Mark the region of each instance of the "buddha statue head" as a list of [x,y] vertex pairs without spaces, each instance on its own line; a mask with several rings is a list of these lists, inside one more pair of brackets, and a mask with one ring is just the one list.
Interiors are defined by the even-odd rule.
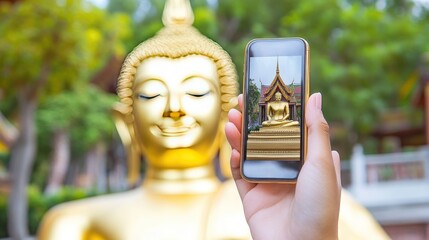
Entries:
[[275,93],[275,99],[276,101],[280,101],[282,97],[281,93],[278,91]]
[[115,118],[118,131],[127,150],[132,174],[128,176],[131,183],[135,182],[138,177],[139,159],[143,155],[149,169],[186,169],[210,165],[215,157],[219,153],[222,168],[223,174],[228,176],[230,147],[225,139],[223,127],[227,119],[227,112],[235,105],[237,90],[237,74],[233,63],[229,55],[216,43],[200,33],[192,26],[193,16],[189,1],[169,0],[165,6],[163,17],[164,27],[153,37],[141,43],[127,56],[122,67],[118,82],[117,89],[120,101],[115,107]]

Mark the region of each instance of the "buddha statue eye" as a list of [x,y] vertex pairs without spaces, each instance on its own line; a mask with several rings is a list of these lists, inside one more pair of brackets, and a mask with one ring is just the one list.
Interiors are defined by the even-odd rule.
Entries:
[[197,97],[198,98],[203,97],[211,93],[211,91],[208,91],[204,93],[194,93],[190,92],[186,93],[188,95],[193,97]]
[[159,96],[161,96],[161,94],[157,94],[155,95],[149,96],[142,94],[138,94],[138,98],[141,99],[148,100],[153,99]]

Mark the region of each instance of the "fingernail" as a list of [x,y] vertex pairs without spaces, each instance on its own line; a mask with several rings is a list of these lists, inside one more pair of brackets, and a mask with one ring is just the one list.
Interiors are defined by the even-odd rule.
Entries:
[[316,93],[315,94],[316,99],[315,100],[317,109],[321,110],[322,108],[322,96],[320,92]]

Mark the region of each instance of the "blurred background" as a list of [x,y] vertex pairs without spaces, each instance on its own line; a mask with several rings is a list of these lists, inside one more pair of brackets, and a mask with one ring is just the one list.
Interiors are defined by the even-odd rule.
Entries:
[[[333,148],[341,152],[343,171],[343,186],[368,208],[393,239],[429,239],[429,156],[426,147],[429,142],[429,38],[429,0],[328,0],[322,1],[302,0],[298,1],[252,0],[192,0],[196,28],[205,35],[217,42],[231,54],[241,79],[244,48],[248,41],[254,38],[285,37],[299,36],[308,40],[311,50],[311,92],[322,92],[324,113],[330,125]],[[115,94],[116,82],[124,58],[136,45],[154,35],[162,26],[161,18],[164,2],[159,0],[0,0],[0,238],[8,237],[8,214],[27,208],[28,218],[16,219],[34,235],[41,218],[50,207],[62,202],[129,189],[125,153],[113,124],[111,106],[117,99]]]

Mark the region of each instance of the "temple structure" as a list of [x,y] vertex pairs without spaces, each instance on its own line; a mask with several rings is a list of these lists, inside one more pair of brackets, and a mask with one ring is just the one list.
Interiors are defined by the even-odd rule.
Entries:
[[261,125],[263,121],[267,121],[267,113],[266,111],[267,103],[274,100],[274,94],[279,91],[282,95],[282,101],[287,101],[289,104],[290,114],[290,118],[293,120],[300,121],[299,117],[301,110],[301,85],[297,85],[287,86],[284,82],[280,75],[279,67],[277,62],[276,74],[273,80],[270,85],[261,85],[261,93],[259,103],[259,124]]
[[[301,109],[301,85],[293,85],[287,86],[282,79],[280,75],[279,67],[277,62],[276,74],[270,85],[261,85],[261,94],[259,100],[259,115],[258,119],[259,123],[259,129],[250,131],[247,143],[247,160],[299,160],[300,156],[300,129],[301,121],[300,117]],[[278,120],[273,120],[271,115],[273,110],[271,106],[275,104],[282,106],[288,109],[276,109],[277,113],[279,110],[285,117],[285,119]],[[269,125],[272,122],[276,122],[276,124]]]

